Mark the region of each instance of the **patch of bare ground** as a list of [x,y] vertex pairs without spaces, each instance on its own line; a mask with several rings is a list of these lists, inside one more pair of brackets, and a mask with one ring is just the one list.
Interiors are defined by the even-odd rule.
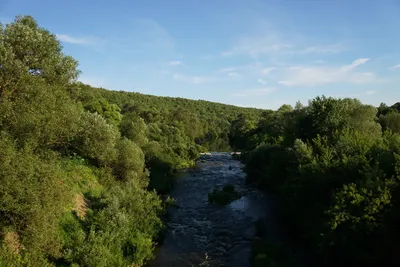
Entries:
[[84,219],[86,216],[87,211],[90,205],[89,199],[88,201],[81,192],[75,196],[75,204],[73,209],[76,213],[79,218]]

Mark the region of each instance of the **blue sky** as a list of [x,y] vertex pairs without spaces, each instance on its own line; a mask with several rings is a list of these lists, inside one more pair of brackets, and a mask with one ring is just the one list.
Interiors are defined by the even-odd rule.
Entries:
[[392,104],[400,100],[400,1],[394,0],[279,0],[188,0],[104,1],[0,0],[0,21],[7,24],[18,14],[32,15],[41,25],[57,35],[66,53],[79,60],[82,73],[80,80],[91,85],[117,90],[134,91],[148,94],[199,99],[252,107],[275,109],[285,103],[293,105],[298,100],[304,103],[318,95],[359,98],[365,103],[377,105],[381,102]]

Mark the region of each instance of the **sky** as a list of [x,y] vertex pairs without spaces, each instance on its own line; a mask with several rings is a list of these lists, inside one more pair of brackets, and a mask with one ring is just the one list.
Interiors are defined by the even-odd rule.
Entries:
[[248,107],[276,109],[285,104],[293,105],[298,101],[307,104],[309,100],[322,95],[342,98],[347,97],[358,98],[364,103],[378,106],[382,101],[390,105],[400,100],[400,1],[396,0],[185,0],[123,0],[107,1],[0,0],[0,21],[4,24],[11,22],[18,15],[31,15],[38,21],[39,25],[56,34],[62,45],[64,53],[72,56],[79,61],[82,73],[79,80],[90,85],[116,90],[132,91],[147,94],[206,100]]

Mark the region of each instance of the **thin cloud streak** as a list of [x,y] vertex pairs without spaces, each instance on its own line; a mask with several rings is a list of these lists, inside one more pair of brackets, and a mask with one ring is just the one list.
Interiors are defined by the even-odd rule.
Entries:
[[341,44],[313,45],[306,46],[297,44],[295,41],[290,42],[282,40],[287,40],[280,34],[276,33],[265,36],[244,37],[238,40],[231,48],[221,52],[220,56],[227,57],[245,55],[255,58],[262,56],[296,55],[317,54],[336,54],[348,50],[345,46]]
[[291,67],[285,70],[284,79],[277,82],[281,84],[287,86],[315,86],[319,85],[335,83],[340,82],[344,82],[356,84],[362,84],[374,82],[376,77],[374,73],[369,72],[355,72],[354,70],[361,65],[362,65],[369,61],[368,57],[354,60],[351,64],[338,67],[332,67],[328,66],[318,67]]
[[262,63],[260,62],[255,62],[253,63],[241,66],[233,67],[222,68],[215,73],[220,74],[227,74],[230,76],[239,76],[237,75],[244,76],[264,76],[268,75],[277,68],[273,67],[264,67]]
[[98,40],[97,38],[91,37],[74,37],[69,35],[63,34],[56,34],[57,38],[62,42],[72,44],[79,44],[84,45],[93,44],[97,42]]

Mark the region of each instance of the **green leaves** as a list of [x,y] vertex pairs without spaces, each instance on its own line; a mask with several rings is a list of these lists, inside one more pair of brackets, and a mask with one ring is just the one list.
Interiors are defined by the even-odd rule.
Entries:
[[148,132],[147,126],[144,120],[136,114],[134,113],[128,113],[124,115],[120,125],[120,129],[122,136],[123,136],[134,142],[141,147],[143,147],[147,142],[148,144],[147,130]]
[[400,133],[400,113],[394,112],[392,112],[379,118],[379,122],[381,123],[383,130],[395,132],[393,133]]
[[113,162],[116,156],[115,144],[119,138],[119,134],[118,129],[111,125],[107,124],[106,120],[101,116],[95,113],[83,112],[80,120],[80,124],[78,134],[73,142],[73,146],[82,154],[82,156],[97,160],[101,164],[107,164]]
[[27,149],[18,150],[9,136],[2,134],[0,145],[0,204],[0,212],[2,215],[0,226],[9,226],[20,235],[22,244],[31,252],[39,253],[44,250],[49,255],[57,258],[60,254],[61,245],[58,233],[58,221],[63,211],[61,207],[65,207],[68,202],[70,196],[68,192],[69,188],[64,185],[63,174],[55,155],[44,158],[42,158]]
[[[33,77],[39,77],[43,79],[48,83],[65,85],[76,79],[79,73],[76,69],[78,64],[73,58],[66,56],[61,52],[61,45],[54,35],[44,29],[39,27],[34,19],[29,16],[21,16],[16,18],[14,22],[7,25],[2,32],[2,35],[0,47],[3,47],[3,53],[5,58],[13,67],[9,69],[19,73],[18,79],[29,73]],[[11,72],[7,72],[8,82],[12,84]]]
[[96,113],[100,115],[106,119],[107,123],[111,124],[118,127],[121,121],[122,117],[121,113],[120,115],[121,110],[118,106],[114,104],[109,104],[105,99],[101,99],[92,102],[86,105],[85,109],[93,113]]
[[[249,181],[262,188],[276,193],[280,201],[282,212],[286,221],[302,244],[307,244],[318,266],[380,266],[395,253],[395,249],[400,233],[396,227],[400,221],[398,216],[400,207],[399,172],[400,135],[392,132],[396,130],[397,113],[391,108],[381,105],[380,110],[382,114],[379,120],[383,128],[383,133],[376,117],[377,109],[368,105],[362,105],[357,99],[340,99],[317,97],[309,103],[308,107],[299,106],[293,111],[277,112],[265,115],[259,122],[259,128],[255,131],[259,137],[259,147],[246,155],[246,170]],[[282,141],[275,140],[270,136],[280,136]],[[276,145],[262,145],[262,142],[269,142]],[[279,117],[280,125],[274,121]]]
[[332,230],[334,230],[346,223],[350,229],[356,231],[372,231],[380,225],[382,221],[385,209],[388,209],[391,202],[392,192],[395,184],[393,180],[387,179],[388,180],[376,181],[370,181],[367,186],[357,185],[355,184],[343,185],[343,189],[336,193],[333,198],[333,203],[331,207],[327,212],[331,219],[329,223]]
[[121,179],[128,182],[133,182],[139,185],[144,188],[147,187],[148,182],[146,174],[144,172],[145,164],[145,160],[144,155],[140,147],[131,141],[125,138],[119,140],[116,146],[117,152],[117,156],[116,160],[114,164],[114,169],[117,176]]

